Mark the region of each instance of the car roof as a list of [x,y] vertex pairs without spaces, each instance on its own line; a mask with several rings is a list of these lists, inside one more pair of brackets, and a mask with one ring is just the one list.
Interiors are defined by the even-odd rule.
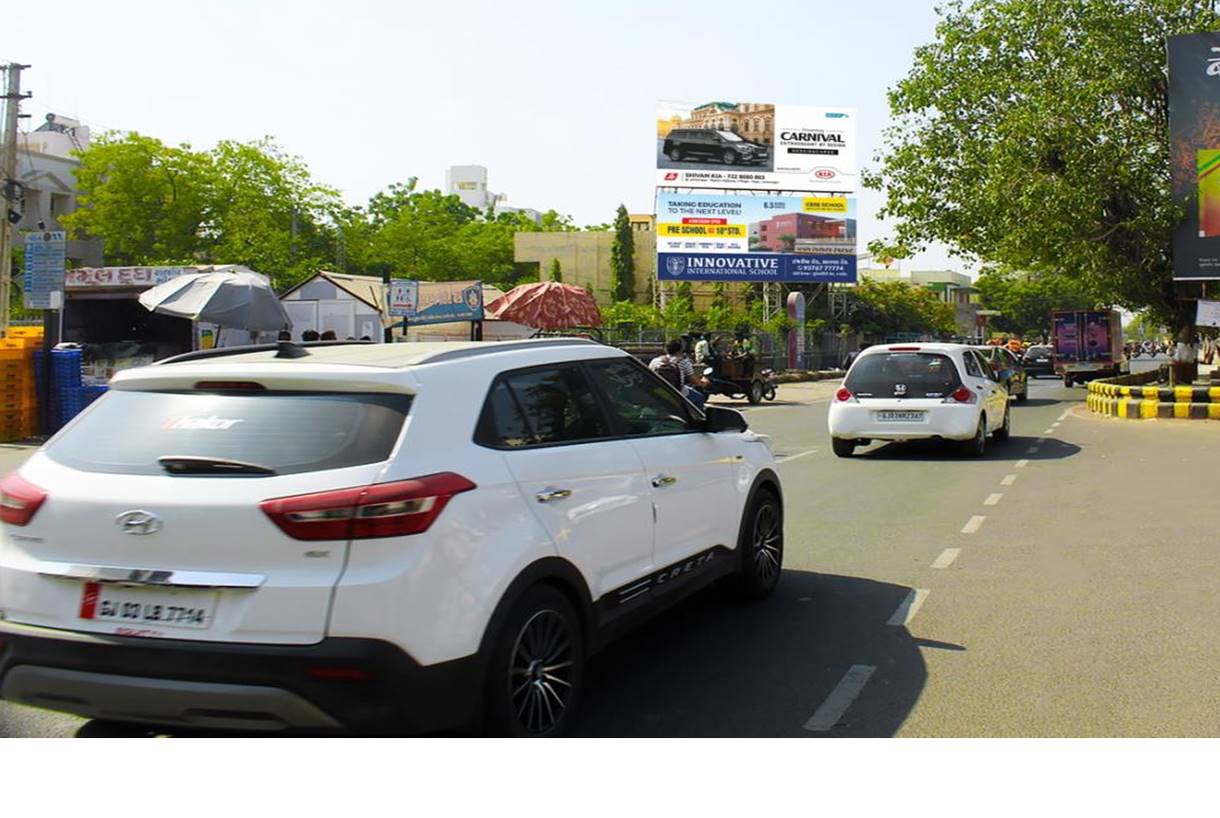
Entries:
[[607,355],[628,354],[620,350],[580,338],[550,338],[502,342],[482,341],[460,342],[412,342],[385,344],[358,343],[317,346],[295,345],[309,353],[300,357],[277,357],[277,348],[272,347],[241,352],[236,348],[232,354],[190,354],[162,362],[160,366],[195,365],[215,365],[230,368],[247,364],[318,365],[333,364],[397,369],[506,352],[523,353],[549,351],[588,351],[590,347],[600,348]]

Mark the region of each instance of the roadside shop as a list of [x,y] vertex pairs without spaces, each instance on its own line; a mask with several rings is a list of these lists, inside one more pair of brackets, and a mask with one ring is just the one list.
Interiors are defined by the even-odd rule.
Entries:
[[303,334],[310,330],[319,332],[333,331],[338,340],[366,338],[378,342],[384,341],[384,329],[392,323],[386,308],[385,285],[381,277],[354,275],[325,271],[321,271],[280,295],[280,299],[292,321],[292,340],[297,341],[303,340]]
[[64,286],[64,307],[61,318],[60,342],[81,345],[82,382],[86,385],[104,385],[117,371],[146,364],[191,350],[250,343],[250,333],[150,311],[139,302],[140,295],[152,287],[186,274],[213,272],[253,272],[238,265],[215,266],[78,268],[66,272]]

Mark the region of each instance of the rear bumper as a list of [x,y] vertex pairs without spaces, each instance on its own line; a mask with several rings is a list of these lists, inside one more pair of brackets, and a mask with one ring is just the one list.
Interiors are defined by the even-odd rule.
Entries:
[[[829,414],[828,424],[831,437],[852,440],[858,439],[881,440],[913,440],[938,438],[952,440],[968,440],[974,437],[978,426],[979,410],[978,405],[937,405],[933,407],[878,406],[866,404],[849,404],[832,404]],[[928,413],[928,421],[919,423],[909,422],[881,422],[875,419],[875,412],[879,409],[908,409],[925,409]]]
[[98,718],[189,728],[270,732],[348,732],[370,734],[425,734],[469,726],[477,720],[483,665],[476,656],[423,667],[398,647],[376,639],[328,638],[314,645],[290,646],[190,642],[92,635],[0,622],[0,697],[22,704]]

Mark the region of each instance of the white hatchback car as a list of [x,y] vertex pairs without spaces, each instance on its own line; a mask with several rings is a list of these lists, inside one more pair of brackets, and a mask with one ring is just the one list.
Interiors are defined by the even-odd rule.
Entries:
[[893,441],[932,439],[962,441],[967,451],[977,456],[983,454],[988,434],[998,441],[1006,440],[1010,434],[1009,397],[990,366],[972,347],[956,344],[922,343],[872,346],[858,355],[830,404],[828,422],[834,454],[848,458],[857,446],[876,440]]
[[765,596],[778,583],[783,548],[781,490],[768,440],[749,431],[740,413],[715,406],[701,413],[637,360],[618,350],[579,339],[505,343],[279,345],[273,349],[199,352],[115,376],[111,390],[0,484],[0,698],[101,719],[206,728],[423,733],[481,723],[511,735],[552,735],[566,728],[579,699],[587,656],[624,629],[720,578],[749,596]]

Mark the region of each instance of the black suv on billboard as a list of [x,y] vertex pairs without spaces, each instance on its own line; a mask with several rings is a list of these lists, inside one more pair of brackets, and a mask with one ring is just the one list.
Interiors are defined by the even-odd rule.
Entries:
[[768,152],[766,148],[754,144],[729,131],[704,129],[672,129],[663,143],[663,152],[672,161],[681,161],[689,159],[713,159],[728,165],[740,163],[747,164],[765,164],[768,158]]

